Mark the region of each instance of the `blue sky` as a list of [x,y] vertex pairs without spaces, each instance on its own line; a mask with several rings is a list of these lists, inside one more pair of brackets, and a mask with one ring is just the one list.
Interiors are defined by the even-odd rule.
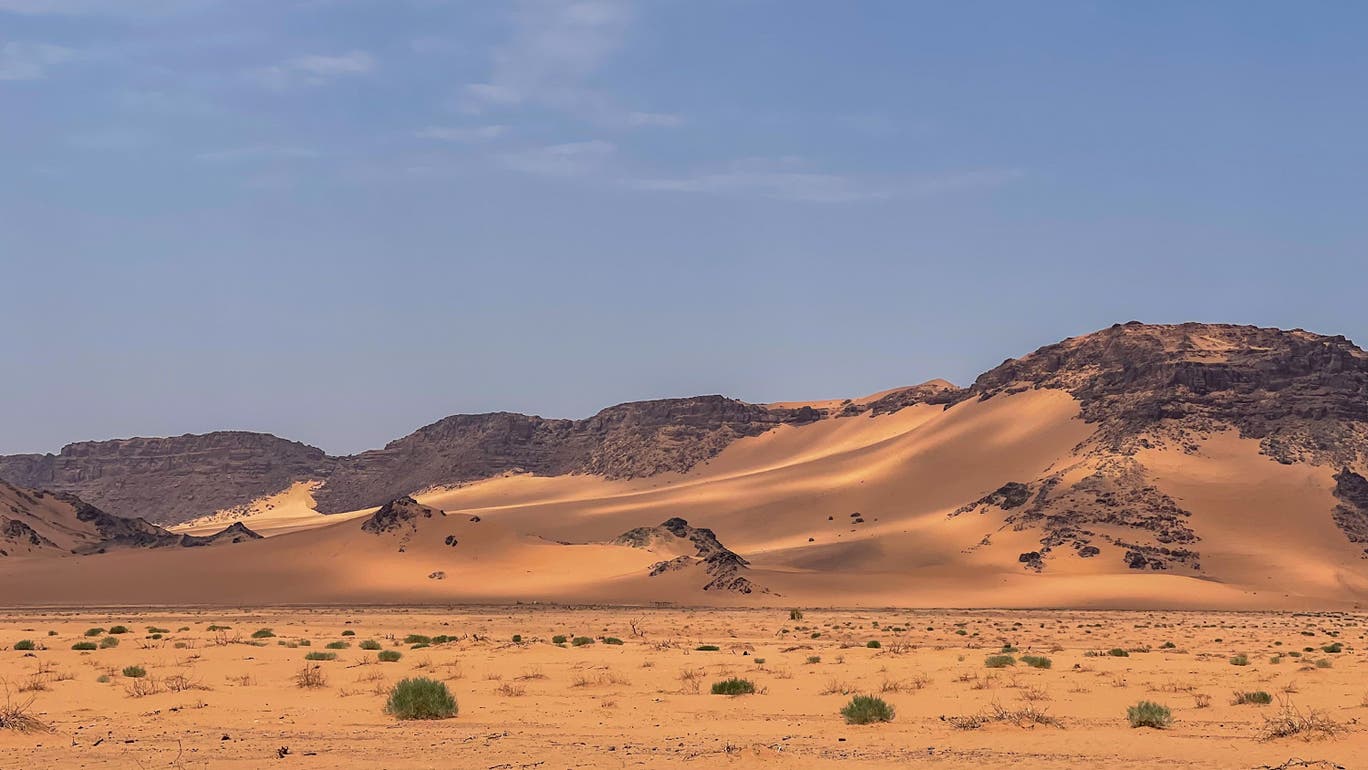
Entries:
[[449,413],[506,410],[576,418],[623,400],[719,392],[754,401],[851,396],[941,376],[963,384],[1008,356],[1119,321],[1223,321],[1306,328],[1368,342],[1368,45],[1368,5],[1350,2],[964,2],[752,0],[470,0],[0,0],[0,339],[9,365],[0,381],[0,452],[54,451],[70,440],[236,429],[266,430],[342,453],[372,447]]

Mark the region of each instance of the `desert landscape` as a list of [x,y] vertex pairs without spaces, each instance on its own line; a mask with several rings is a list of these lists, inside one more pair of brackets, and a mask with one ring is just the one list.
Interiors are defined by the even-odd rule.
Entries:
[[58,454],[0,457],[1,753],[5,767],[436,767],[823,766],[1349,768],[1368,750],[1363,604],[1368,588],[1368,355],[1342,337],[1232,325],[1130,323],[1048,346],[987,372],[965,389],[940,380],[860,398],[756,405],[716,396],[623,404],[577,422],[503,413],[448,417],[375,451],[342,458],[264,434],[229,433],[74,444]]

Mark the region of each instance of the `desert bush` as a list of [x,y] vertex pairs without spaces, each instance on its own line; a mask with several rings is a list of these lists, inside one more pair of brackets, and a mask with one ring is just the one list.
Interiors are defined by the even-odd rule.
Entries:
[[326,677],[320,666],[305,664],[295,676],[295,682],[298,687],[308,689],[325,687],[327,682]]
[[1332,667],[1333,663],[1328,659],[1322,658],[1316,660],[1314,665],[1318,669],[1327,669]]
[[807,657],[805,662],[810,665],[814,665],[821,662],[821,657],[817,655],[812,655]]
[[1278,712],[1270,717],[1265,717],[1265,722],[1260,731],[1260,739],[1267,740],[1289,737],[1299,737],[1309,740],[1316,737],[1331,737],[1344,730],[1344,726],[1315,709],[1304,712],[1292,705],[1289,701],[1282,704]]
[[38,649],[34,641],[26,639],[18,641],[13,645],[13,649],[17,651],[32,651]]
[[116,648],[121,641],[117,638],[109,635],[100,641],[99,646],[102,649]]
[[401,659],[402,655],[398,650],[381,650],[377,656],[378,660],[382,662],[397,662]]
[[1241,655],[1236,655],[1229,658],[1229,664],[1237,666],[1245,666],[1249,665],[1249,661],[1247,655],[1239,654]]
[[728,679],[714,682],[711,687],[711,693],[714,695],[725,695],[732,696],[749,694],[753,694],[756,690],[755,686],[751,681],[744,679],[733,677]]
[[1108,651],[1108,655],[1115,657],[1128,657],[1130,653],[1126,650],[1121,648],[1114,648]]
[[880,698],[868,695],[858,695],[853,697],[847,705],[842,708],[840,712],[847,724],[866,724],[892,721],[895,712],[893,708]]
[[568,637],[565,635],[554,635],[552,638],[552,643],[558,645],[564,645],[568,641]]
[[1340,653],[1343,649],[1343,644],[1339,642],[1335,642],[1324,646],[1320,649],[1326,653]]
[[798,609],[791,609],[789,613],[789,619],[792,621],[800,621],[803,619],[804,615],[803,611]]
[[128,627],[121,625],[114,625],[107,632],[112,635],[120,635],[129,633]]
[[270,628],[261,628],[251,634],[252,639],[262,639],[275,637],[274,631]]
[[415,644],[430,645],[432,642],[432,637],[420,634],[409,634],[404,639],[404,643],[411,645]]
[[571,641],[571,646],[578,647],[592,645],[596,642],[591,637],[583,636],[576,636]]
[[1016,660],[1012,655],[996,655],[988,656],[985,660],[985,666],[989,668],[1006,668],[1004,667],[1015,665]]
[[344,641],[334,641],[325,645],[326,649],[335,650],[347,649],[351,645]]
[[106,633],[105,629],[101,628],[90,628],[85,631],[84,634],[87,637],[91,637],[100,636]]
[[132,665],[123,668],[121,672],[124,677],[129,678],[138,678],[145,677],[147,673],[145,669],[142,666]]
[[403,720],[419,720],[442,719],[453,717],[458,713],[457,702],[444,683],[426,678],[406,678],[395,685],[391,690],[385,709],[386,713]]
[[1232,703],[1234,705],[1254,704],[1261,705],[1265,705],[1272,702],[1272,697],[1267,691],[1256,691],[1244,692],[1236,691]]
[[604,644],[613,645],[622,645],[625,643],[620,638],[612,637],[606,637],[602,640]]
[[355,636],[356,632],[350,629],[346,629],[341,632],[341,636]]
[[364,650],[380,650],[382,646],[378,641],[372,640],[364,640],[357,645]]
[[94,642],[85,641],[73,644],[71,649],[78,651],[93,651],[97,649],[97,644]]
[[720,651],[719,645],[705,644],[704,645],[700,645],[695,648],[696,651],[704,651],[709,652]]
[[882,647],[881,642],[877,640],[871,640],[866,643],[865,647],[872,649],[878,649]]
[[337,659],[337,654],[332,652],[312,651],[305,655],[305,661],[332,661]]
[[511,641],[518,644],[522,643],[523,639],[521,634],[515,634],[511,636]]
[[1052,662],[1050,658],[1044,656],[1026,655],[1021,657],[1022,662],[1033,668],[1042,669],[1048,669],[1052,667]]
[[1131,728],[1148,727],[1158,729],[1164,729],[1171,725],[1172,719],[1170,709],[1163,705],[1148,701],[1142,701],[1127,709],[1127,718]]

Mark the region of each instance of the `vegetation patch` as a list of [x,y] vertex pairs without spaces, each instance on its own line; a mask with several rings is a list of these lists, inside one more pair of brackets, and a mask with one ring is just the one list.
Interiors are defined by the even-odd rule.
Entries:
[[890,721],[894,718],[895,712],[894,708],[880,698],[868,695],[856,695],[839,711],[846,723],[860,725]]
[[458,712],[457,702],[444,683],[426,678],[407,678],[396,684],[391,690],[385,708],[385,712],[401,720],[427,720],[444,719],[454,717]]
[[756,692],[755,686],[751,681],[744,679],[733,677],[728,679],[714,682],[711,687],[711,693],[714,695],[723,695],[732,696],[752,694]]
[[1142,701],[1127,709],[1127,719],[1132,728],[1147,727],[1157,729],[1164,729],[1170,726],[1172,722],[1171,710],[1163,705],[1149,701]]

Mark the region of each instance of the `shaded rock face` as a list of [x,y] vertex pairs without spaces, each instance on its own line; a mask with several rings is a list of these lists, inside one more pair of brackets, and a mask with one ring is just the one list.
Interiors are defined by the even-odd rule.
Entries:
[[255,532],[240,522],[235,522],[221,531],[207,536],[201,536],[183,535],[180,542],[182,547],[197,547],[229,543],[233,544],[263,539],[261,535]]
[[919,404],[950,405],[964,398],[966,390],[943,381],[933,381],[919,385],[896,390],[866,404],[858,404],[851,402],[844,405],[837,416],[844,417],[866,414],[877,416],[893,413],[905,408]]
[[1333,493],[1340,502],[1333,511],[1333,519],[1351,542],[1363,546],[1364,554],[1368,556],[1368,480],[1346,467],[1334,476],[1336,483]]
[[445,512],[419,503],[410,496],[403,496],[388,502],[361,523],[361,529],[372,534],[383,534],[403,531],[416,532],[420,520],[446,516]]
[[295,481],[320,478],[330,470],[333,461],[318,449],[265,434],[241,432],[221,432],[166,438],[139,438],[69,444],[59,454],[0,456],[0,477],[19,486],[73,493],[121,516],[136,516],[167,523],[177,523],[279,492]]
[[1098,443],[1125,454],[1152,445],[1174,445],[1193,451],[1198,438],[1232,426],[1244,437],[1260,439],[1265,453],[1283,463],[1308,462],[1353,465],[1368,457],[1368,354],[1342,336],[1327,337],[1303,331],[1214,324],[1149,325],[1132,322],[1044,347],[1020,359],[1010,360],[980,376],[962,396],[985,398],[1032,388],[1063,388],[1080,400],[1083,419],[1099,426]]
[[353,510],[426,488],[487,478],[508,472],[526,472],[544,475],[584,473],[619,479],[643,477],[669,471],[685,472],[716,455],[735,439],[760,434],[782,424],[817,420],[821,415],[810,409],[771,409],[719,396],[628,403],[611,407],[586,420],[557,420],[510,413],[452,416],[425,427],[380,449],[341,459],[334,473],[314,496],[322,512]]
[[655,527],[640,527],[624,533],[613,540],[612,544],[641,548],[648,548],[675,538],[690,542],[695,548],[696,556],[681,556],[651,565],[649,576],[656,576],[698,565],[712,578],[702,589],[749,594],[754,592],[771,593],[766,589],[759,587],[742,574],[749,566],[749,562],[721,544],[712,529],[691,527],[683,518],[674,517]]

